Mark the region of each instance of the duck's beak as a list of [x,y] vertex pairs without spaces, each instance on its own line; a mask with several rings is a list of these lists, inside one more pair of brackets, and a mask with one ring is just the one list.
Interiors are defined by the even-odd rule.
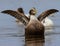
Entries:
[[28,13],[35,15],[36,15],[37,11],[34,7],[30,10],[30,12]]
[[34,7],[33,9],[33,13],[36,14],[37,12],[37,11]]
[[35,10],[35,13],[37,13],[37,10]]

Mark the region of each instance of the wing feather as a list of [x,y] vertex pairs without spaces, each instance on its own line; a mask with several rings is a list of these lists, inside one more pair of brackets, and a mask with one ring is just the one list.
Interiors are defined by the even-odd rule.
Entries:
[[43,12],[38,16],[38,20],[41,21],[47,17],[51,14],[53,13],[60,12],[58,10],[54,9],[51,9],[47,10]]
[[27,17],[24,13],[23,9],[22,8],[18,8],[17,11],[19,14],[23,14],[23,16],[25,20],[26,21],[31,19]]
[[24,14],[16,12],[17,11],[9,10],[5,10],[0,13],[3,13],[8,14],[16,18],[21,21],[24,25],[28,25],[27,24],[29,21],[30,20],[26,18]]

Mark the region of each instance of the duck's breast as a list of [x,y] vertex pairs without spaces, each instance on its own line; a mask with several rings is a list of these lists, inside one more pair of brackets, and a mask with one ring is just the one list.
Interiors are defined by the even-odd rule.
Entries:
[[44,37],[44,26],[42,25],[43,24],[37,21],[32,21],[34,22],[31,22],[26,26],[25,31],[25,35],[29,36],[30,34],[31,36],[34,35],[34,37],[39,36],[40,37]]

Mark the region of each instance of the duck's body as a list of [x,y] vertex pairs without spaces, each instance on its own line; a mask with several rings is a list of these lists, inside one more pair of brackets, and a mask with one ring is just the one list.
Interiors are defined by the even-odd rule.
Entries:
[[36,10],[35,8],[31,9],[29,12],[30,16],[30,20],[28,24],[26,25],[25,32],[26,37],[24,38],[39,38],[44,39],[44,31],[45,29],[43,25],[37,18],[36,16],[35,18]]
[[51,9],[44,12],[37,17],[35,17],[36,13],[36,9],[34,8],[32,8],[29,12],[30,18],[26,17],[24,13],[23,11],[22,13],[23,9],[21,8],[19,8],[17,13],[17,11],[8,10],[2,11],[2,13],[6,13],[11,15],[12,16],[16,18],[20,21],[25,25],[25,38],[38,38],[36,37],[43,39],[44,39],[44,34],[45,28],[43,24],[41,22],[48,16],[53,13],[58,12],[59,11],[55,9]]
[[[31,15],[30,20],[28,24],[25,29],[25,33],[27,37],[31,38],[34,37],[39,37],[44,38],[44,27],[42,23],[33,15]],[[29,36],[30,35],[32,36]],[[36,35],[37,35],[38,36],[36,36]]]

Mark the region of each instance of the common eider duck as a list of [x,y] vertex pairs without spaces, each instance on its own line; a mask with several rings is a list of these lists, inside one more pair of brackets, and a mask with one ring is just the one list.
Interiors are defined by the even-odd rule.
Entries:
[[37,9],[33,8],[29,11],[30,17],[29,19],[26,15],[25,17],[25,15],[22,11],[22,14],[20,10],[22,9],[23,12],[23,10],[24,9],[20,8],[16,11],[10,10],[5,10],[0,13],[4,13],[9,14],[14,17],[21,21],[26,27],[25,28],[25,34],[26,38],[29,37],[30,38],[35,37],[35,38],[39,37],[43,39],[44,39],[44,34],[45,28],[43,24],[40,22],[43,20],[48,16],[53,13],[57,12],[59,11],[55,9],[51,9],[47,10],[39,15],[40,16],[36,17],[35,18],[36,10]]

